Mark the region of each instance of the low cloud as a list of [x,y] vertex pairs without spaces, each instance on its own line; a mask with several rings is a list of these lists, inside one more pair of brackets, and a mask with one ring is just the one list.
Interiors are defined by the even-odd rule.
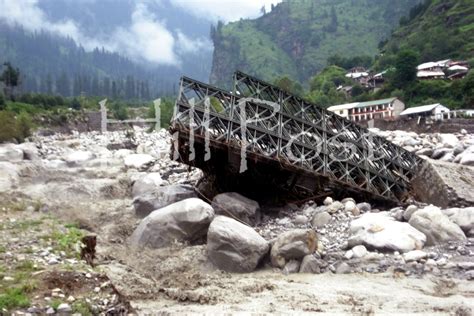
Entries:
[[120,53],[138,61],[145,61],[157,64],[180,66],[182,55],[196,53],[204,49],[211,49],[212,45],[208,39],[203,38],[191,39],[179,30],[171,31],[167,28],[165,22],[156,18],[148,9],[146,1],[136,3],[131,16],[131,24],[126,27],[119,27],[105,38],[94,38],[85,35],[75,21],[68,19],[56,22],[50,21],[38,5],[38,0],[0,0],[0,19],[11,25],[20,25],[28,31],[43,30],[56,34],[70,37],[80,44],[87,50],[91,50],[97,47],[103,47],[108,50]]
[[280,3],[283,0],[169,0],[173,5],[178,6],[190,13],[196,16],[215,22],[219,20],[227,22],[235,21],[241,18],[253,18],[259,16],[261,8],[265,5],[266,11],[270,11],[271,5]]

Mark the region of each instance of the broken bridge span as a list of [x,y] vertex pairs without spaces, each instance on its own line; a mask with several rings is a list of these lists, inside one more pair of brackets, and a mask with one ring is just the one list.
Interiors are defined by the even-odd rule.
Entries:
[[335,195],[348,196],[352,195],[382,202],[397,203],[403,202],[409,195],[411,179],[415,176],[421,161],[417,156],[356,124],[273,85],[241,72],[235,72],[234,77],[234,88],[231,92],[185,77],[181,79],[179,94],[175,105],[170,131],[173,135],[172,155],[175,160],[200,168],[213,179],[220,190],[236,190],[251,196],[258,194],[274,195],[282,191],[298,200],[330,192]]

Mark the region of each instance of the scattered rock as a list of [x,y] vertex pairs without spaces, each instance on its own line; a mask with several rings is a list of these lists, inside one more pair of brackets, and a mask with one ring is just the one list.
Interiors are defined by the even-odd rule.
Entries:
[[283,269],[283,273],[285,274],[298,273],[300,269],[300,262],[297,260],[291,260],[289,261],[288,262]]
[[250,227],[231,218],[223,216],[217,216],[210,225],[207,237],[207,248],[210,261],[218,268],[226,271],[235,272],[249,272],[253,271],[264,256],[268,253],[269,247],[268,242]]
[[62,313],[71,313],[72,311],[72,309],[70,305],[66,303],[63,303],[59,305],[57,309],[57,312],[61,314]]
[[11,189],[16,185],[18,184],[20,180],[19,175],[19,171],[17,166],[9,162],[4,161],[0,161],[0,193],[9,191]]
[[355,258],[360,258],[364,257],[367,253],[367,251],[366,247],[362,245],[359,245],[352,248],[353,256]]
[[134,168],[139,170],[144,168],[151,164],[151,163],[155,161],[155,159],[153,156],[146,154],[130,154],[132,155],[125,156],[124,159],[124,163],[126,167],[130,168]]
[[217,214],[226,216],[240,220],[250,225],[256,224],[260,209],[258,202],[254,201],[234,192],[224,193],[216,195],[213,200],[211,204]]
[[325,212],[320,212],[322,213],[318,213],[314,214],[313,218],[311,222],[313,227],[318,228],[320,228],[324,226],[331,221],[332,216],[329,213]]
[[132,235],[130,241],[132,246],[139,247],[161,248],[169,245],[174,241],[194,241],[206,235],[207,230],[214,217],[214,211],[210,205],[199,199],[195,198],[191,198],[167,206],[161,209],[154,211],[149,215],[143,219]]
[[0,144],[0,161],[15,162],[23,161],[24,155],[23,151],[14,144],[10,144],[8,143],[6,144]]
[[447,209],[442,211],[445,215],[449,217],[449,219],[460,227],[463,231],[467,237],[474,237],[474,207],[467,208],[453,208]]
[[403,214],[403,218],[405,221],[409,221],[413,213],[417,211],[418,209],[418,207],[414,205],[409,205]]
[[442,213],[439,207],[429,206],[417,211],[410,217],[409,224],[426,235],[426,244],[430,246],[454,240],[465,240],[466,236],[458,225],[450,221],[448,217]]
[[421,249],[424,245],[426,241],[426,236],[422,233],[407,223],[398,222],[393,219],[388,212],[382,212],[378,213],[368,213],[364,214],[359,218],[351,222],[350,227],[350,231],[351,235],[348,241],[349,248],[359,245],[363,245],[372,249],[406,252],[417,249]]
[[81,164],[89,160],[92,160],[95,156],[92,152],[88,151],[75,151],[65,156],[65,160],[68,166],[76,166]]
[[281,268],[285,266],[286,262],[292,259],[300,259],[307,255],[312,254],[316,250],[318,241],[316,233],[311,229],[304,230],[303,228],[282,233],[277,239],[273,245],[271,251],[271,261],[273,266]]
[[337,267],[335,271],[336,274],[346,274],[351,273],[351,267],[345,262],[341,262]]
[[372,211],[371,210],[371,204],[369,203],[363,202],[365,203],[360,203],[356,204],[356,207],[363,213]]
[[428,255],[426,252],[419,250],[414,250],[403,254],[403,257],[406,262],[414,261],[418,261],[422,259],[424,259],[428,257]]
[[329,197],[326,197],[323,203],[324,205],[328,206],[332,204],[333,203],[333,199],[332,198],[328,196]]
[[344,204],[338,201],[336,201],[332,203],[327,207],[327,211],[331,214],[332,214],[344,209]]
[[310,254],[310,255],[305,255],[301,263],[299,272],[302,273],[310,273],[319,274],[321,271],[321,259],[317,259],[314,255]]
[[344,210],[351,213],[355,216],[359,215],[360,213],[360,212],[355,203],[353,200],[349,200],[344,203]]
[[163,183],[163,181],[159,173],[147,173],[147,174],[141,177],[137,180],[135,181],[133,185],[132,190],[133,197],[137,197],[138,196],[155,192]]

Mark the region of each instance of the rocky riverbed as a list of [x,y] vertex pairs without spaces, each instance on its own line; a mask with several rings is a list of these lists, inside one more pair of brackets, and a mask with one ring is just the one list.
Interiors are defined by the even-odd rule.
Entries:
[[[0,304],[4,313],[57,314],[194,313],[289,313],[413,313],[471,315],[473,310],[474,280],[474,208],[442,208],[420,203],[394,208],[373,205],[349,196],[339,202],[328,197],[321,203],[310,202],[300,205],[262,205],[236,193],[224,193],[203,201],[193,189],[203,172],[169,160],[170,138],[166,130],[150,133],[137,129],[125,132],[57,134],[32,138],[30,143],[0,145],[0,293]],[[434,158],[434,153],[441,148],[452,154],[452,162],[470,166],[474,136],[466,133],[417,135],[412,133],[377,131],[382,135],[414,152]],[[85,236],[96,238],[95,254],[85,252],[81,242]]]

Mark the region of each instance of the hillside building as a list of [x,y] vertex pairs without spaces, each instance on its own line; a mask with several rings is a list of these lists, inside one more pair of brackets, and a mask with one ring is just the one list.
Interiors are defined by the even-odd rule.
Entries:
[[329,107],[328,110],[333,112],[354,122],[363,121],[374,119],[384,119],[389,120],[398,117],[405,108],[405,104],[397,98],[386,99],[364,102],[360,102],[338,105]]
[[438,104],[434,104],[408,108],[401,113],[400,112],[400,117],[407,118],[416,118],[420,117],[429,118],[436,120],[441,120],[445,118],[450,119],[450,109],[446,107],[441,104],[437,103]]

